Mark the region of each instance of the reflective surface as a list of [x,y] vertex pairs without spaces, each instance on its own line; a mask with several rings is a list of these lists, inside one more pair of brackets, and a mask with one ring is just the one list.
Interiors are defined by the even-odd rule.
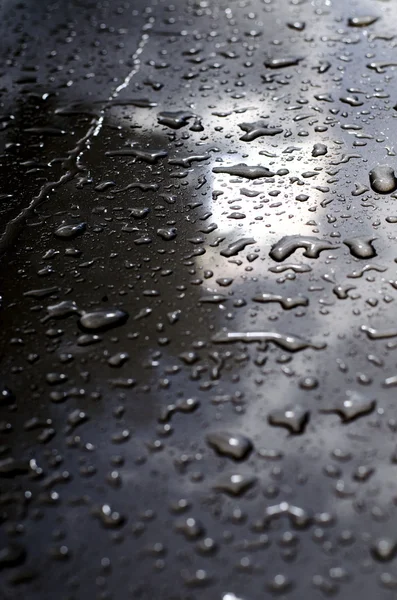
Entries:
[[394,598],[397,589],[396,476],[397,387],[396,262],[397,197],[396,192],[396,16],[393,2],[292,1],[106,2],[28,2],[2,4],[2,66],[0,279],[1,283],[0,498],[0,575],[5,599],[189,599],[255,600],[261,598]]

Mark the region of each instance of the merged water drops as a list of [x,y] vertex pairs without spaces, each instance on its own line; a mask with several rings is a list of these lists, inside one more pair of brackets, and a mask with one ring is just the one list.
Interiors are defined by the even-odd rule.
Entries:
[[265,293],[256,295],[252,299],[253,301],[261,303],[271,303],[275,302],[280,304],[283,308],[287,310],[301,306],[308,306],[309,302],[308,298],[298,296],[294,297],[285,297],[280,295],[274,294]]
[[249,245],[255,244],[257,242],[252,238],[242,238],[230,243],[227,248],[221,250],[220,254],[225,257],[229,258],[230,257],[235,256]]
[[274,136],[282,133],[283,129],[279,127],[270,127],[266,121],[257,121],[252,123],[244,122],[239,124],[240,129],[246,133],[239,138],[243,141],[250,142],[255,140],[260,137],[265,136]]
[[233,332],[221,331],[212,338],[212,341],[216,343],[228,343],[241,341],[246,343],[253,342],[262,342],[266,344],[271,342],[280,347],[291,352],[296,352],[308,348],[321,349],[326,346],[322,343],[316,343],[305,340],[297,336],[283,334],[276,332],[265,331],[241,332]]
[[164,125],[170,128],[175,129],[179,129],[184,126],[194,117],[193,113],[186,111],[162,111],[158,116],[158,120],[159,124]]
[[334,249],[334,245],[324,240],[314,237],[308,236],[293,235],[289,236],[285,236],[272,246],[270,253],[270,257],[277,262],[281,262],[290,256],[300,248],[304,249],[303,255],[309,258],[318,258],[323,250],[324,251]]

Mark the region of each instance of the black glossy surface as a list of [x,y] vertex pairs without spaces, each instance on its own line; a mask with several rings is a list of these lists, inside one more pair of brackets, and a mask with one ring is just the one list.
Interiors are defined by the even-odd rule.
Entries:
[[298,598],[393,599],[397,591],[396,324],[396,154],[396,18],[393,1],[291,1],[53,2],[27,0],[21,3],[3,2],[0,10],[2,34],[0,249],[1,320],[0,473],[0,598],[60,600],[137,598],[155,600]]

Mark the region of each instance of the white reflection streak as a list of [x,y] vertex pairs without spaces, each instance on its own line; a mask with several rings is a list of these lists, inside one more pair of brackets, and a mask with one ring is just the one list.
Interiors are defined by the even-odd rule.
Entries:
[[[108,99],[109,102],[116,99],[122,90],[126,89],[135,75],[139,72],[141,65],[140,55],[141,55],[150,37],[146,31],[151,28],[154,22],[154,17],[144,27],[136,50],[132,56],[133,67],[122,82],[115,89],[111,94]],[[103,109],[93,133],[94,138],[98,136],[102,128],[105,116]]]

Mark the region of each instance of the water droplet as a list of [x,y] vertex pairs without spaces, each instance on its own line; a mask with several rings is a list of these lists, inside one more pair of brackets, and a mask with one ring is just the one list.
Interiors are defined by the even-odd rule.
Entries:
[[119,528],[125,523],[126,519],[118,512],[113,510],[110,505],[105,504],[93,510],[94,516],[98,517],[101,522],[105,527],[110,528]]
[[367,27],[373,24],[377,21],[378,21],[379,17],[367,15],[362,15],[364,16],[360,16],[350,17],[348,20],[348,25],[352,27]]
[[27,555],[26,551],[24,547],[18,543],[13,542],[0,549],[0,569],[12,567],[20,565],[25,561]]
[[203,524],[198,520],[192,517],[186,517],[188,518],[183,518],[177,521],[175,525],[176,530],[181,533],[189,540],[195,540],[205,534],[205,530]]
[[78,312],[79,310],[76,303],[70,300],[62,301],[58,303],[53,305],[47,306],[48,318],[63,318],[69,316]]
[[157,229],[157,235],[161,238],[166,241],[170,241],[175,239],[177,235],[177,229],[174,227],[168,227],[166,228],[161,228]]
[[102,309],[90,312],[86,312],[80,317],[79,324],[82,329],[96,331],[105,330],[122,325],[128,320],[128,313],[122,310],[114,308],[110,309]]
[[397,189],[397,179],[394,172],[393,168],[389,166],[385,165],[379,165],[370,171],[369,176],[371,186],[374,191],[381,194],[387,194],[392,192]]
[[387,538],[381,538],[374,542],[371,547],[371,553],[374,558],[379,561],[383,562],[387,562],[392,560],[396,556],[397,552],[397,543]]
[[295,405],[293,408],[279,409],[273,411],[269,414],[268,419],[269,423],[274,426],[285,427],[291,434],[303,434],[310,419],[310,411],[299,405]]
[[240,434],[223,431],[216,431],[218,432],[209,433],[206,437],[207,443],[215,449],[220,454],[234,459],[235,460],[242,460],[248,456],[253,449],[253,445],[250,439]]
[[64,239],[73,239],[84,233],[86,229],[86,223],[83,222],[75,225],[64,225],[59,227],[54,233],[57,238]]
[[312,155],[313,157],[317,157],[326,155],[328,153],[328,149],[326,145],[321,143],[317,143],[313,145]]
[[257,179],[264,177],[272,177],[276,174],[272,172],[267,168],[262,166],[250,166],[240,163],[233,166],[214,167],[213,170],[214,173],[228,174],[232,176],[244,178],[252,180]]
[[284,594],[288,592],[292,587],[292,582],[288,576],[283,574],[276,574],[267,584],[268,590],[275,594]]
[[214,489],[221,491],[233,496],[241,496],[252,487],[255,483],[257,478],[253,476],[235,473],[230,475],[224,475],[219,478],[214,485]]
[[279,57],[267,59],[264,64],[267,68],[274,69],[284,68],[298,65],[303,59],[303,57],[292,56],[288,57]]
[[240,251],[244,250],[246,246],[251,245],[257,242],[252,238],[241,238],[229,244],[228,247],[220,252],[221,255],[228,258],[237,255]]

